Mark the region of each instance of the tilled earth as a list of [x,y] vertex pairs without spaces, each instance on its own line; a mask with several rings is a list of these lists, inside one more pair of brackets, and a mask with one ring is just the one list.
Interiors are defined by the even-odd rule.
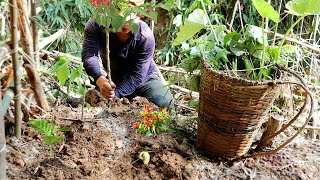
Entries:
[[[166,133],[162,133],[156,136],[148,137],[137,133],[130,127],[139,119],[138,115],[144,105],[148,105],[154,109],[158,108],[143,98],[135,98],[130,102],[126,99],[118,99],[112,102],[104,101],[95,94],[86,98],[92,106],[90,109],[84,109],[84,117],[81,121],[81,106],[74,108],[67,104],[57,105],[51,113],[42,117],[48,119],[55,117],[57,126],[69,126],[72,131],[64,133],[66,139],[54,147],[54,158],[49,158],[49,148],[40,141],[44,138],[24,123],[23,136],[19,141],[12,138],[8,141],[7,163],[9,179],[141,179],[269,179],[316,179],[320,177],[320,142],[308,140],[302,137],[298,137],[289,145],[275,155],[245,160],[231,164],[218,158],[210,157],[196,147],[196,119],[187,116],[173,115],[176,122],[176,128]],[[149,164],[145,166],[138,156],[141,150],[148,151],[151,157]]]

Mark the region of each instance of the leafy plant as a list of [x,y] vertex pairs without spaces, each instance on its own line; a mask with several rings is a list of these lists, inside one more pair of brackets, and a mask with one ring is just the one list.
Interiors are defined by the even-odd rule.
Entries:
[[[185,49],[189,54],[186,59],[188,60],[186,64],[190,66],[183,66],[186,67],[198,67],[198,65],[194,65],[190,60],[194,61],[194,57],[200,59],[204,59],[211,63],[211,66],[219,70],[225,70],[232,73],[233,75],[237,75],[237,71],[244,71],[248,78],[253,80],[270,79],[274,78],[276,76],[272,76],[272,65],[276,63],[281,63],[281,57],[287,55],[286,48],[283,48],[283,44],[286,37],[291,31],[294,26],[304,17],[311,14],[320,14],[320,6],[315,7],[311,5],[316,2],[313,0],[294,0],[287,3],[287,8],[289,13],[300,16],[298,20],[290,27],[278,46],[269,46],[264,28],[264,23],[266,18],[269,18],[277,24],[280,20],[279,15],[273,8],[273,7],[263,0],[252,0],[253,4],[262,18],[261,28],[248,25],[245,34],[241,34],[236,32],[230,32],[223,26],[215,26],[209,25],[211,31],[203,35],[193,44],[193,47],[185,46]],[[205,10],[196,9],[192,12],[180,30],[174,42],[174,45],[178,45],[184,42],[206,27],[207,27],[205,8],[202,8]],[[191,31],[189,27],[193,27]]]
[[72,93],[78,94],[80,95],[84,95],[86,91],[86,87],[85,82],[89,77],[84,73],[83,69],[83,65],[84,64],[80,63],[75,67],[71,67],[71,63],[70,59],[66,56],[59,56],[59,60],[49,69],[49,73],[54,73],[57,78],[59,82],[62,87],[66,87],[67,93],[68,96]]
[[50,150],[50,158],[52,158],[53,154],[52,146],[58,143],[64,139],[64,136],[60,136],[56,135],[60,132],[63,132],[70,131],[70,128],[66,127],[62,127],[62,128],[52,125],[54,124],[54,120],[52,120],[52,124],[49,124],[46,120],[39,119],[35,119],[28,121],[29,126],[30,126],[40,133],[44,135],[43,144],[45,144],[49,146]]
[[163,131],[167,131],[168,129],[168,127],[172,121],[169,117],[167,112],[166,109],[162,109],[160,112],[156,111],[151,111],[151,109],[147,106],[145,104],[143,111],[139,113],[141,114],[138,116],[140,116],[144,119],[143,120],[136,122],[132,127],[132,129],[137,129],[137,132],[141,134],[145,134],[147,136],[151,136],[152,134],[156,134],[161,132]]
[[60,56],[59,59],[56,64],[55,64],[50,68],[49,72],[51,73],[55,73],[56,76],[61,86],[66,86],[67,90],[67,95],[69,96],[71,92],[82,95],[82,111],[81,120],[83,117],[83,111],[85,105],[88,109],[89,108],[91,107],[89,103],[85,102],[85,96],[87,89],[86,84],[86,80],[91,77],[87,76],[83,71],[83,64],[79,63],[78,67],[76,67],[71,70],[69,66],[70,62],[69,58],[66,56]]
[[62,1],[50,0],[48,1],[40,1],[38,3],[42,10],[37,17],[39,21],[39,26],[43,31],[43,36],[48,36],[56,32],[60,29],[64,29],[65,31],[63,36],[59,37],[58,41],[56,41],[47,49],[52,50],[52,49],[57,50],[64,52],[69,52],[79,57],[81,51],[78,50],[81,49],[82,35],[84,28],[85,23],[92,14],[92,8],[84,3],[83,0],[70,0]]

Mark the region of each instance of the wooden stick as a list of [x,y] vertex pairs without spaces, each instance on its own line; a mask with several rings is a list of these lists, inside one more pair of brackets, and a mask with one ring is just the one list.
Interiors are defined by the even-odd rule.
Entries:
[[[316,127],[308,125],[307,125],[303,128],[306,129],[319,130],[320,130],[320,127]],[[302,125],[293,124],[292,126],[291,124],[292,127],[297,128],[302,128]]]
[[[286,37],[285,40],[288,41],[292,42],[299,45],[312,50],[318,53],[320,53],[320,49],[316,47],[309,44],[307,44],[298,40],[288,37]],[[266,33],[271,34],[275,34],[276,37],[282,38],[285,36],[283,35],[278,33],[272,32],[274,31],[264,30]]]
[[185,88],[177,86],[178,85],[170,85],[170,88],[178,90],[187,94],[189,94],[194,98],[198,99],[199,97],[199,93]]

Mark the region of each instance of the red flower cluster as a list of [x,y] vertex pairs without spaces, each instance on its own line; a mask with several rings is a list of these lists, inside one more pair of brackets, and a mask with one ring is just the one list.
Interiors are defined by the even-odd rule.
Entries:
[[147,136],[149,136],[153,134],[155,134],[161,131],[166,131],[167,127],[167,123],[170,123],[171,121],[169,117],[168,116],[166,109],[162,109],[160,112],[156,111],[152,111],[152,109],[148,106],[144,106],[143,111],[140,112],[139,116],[144,118],[143,119],[143,120],[139,122],[137,122],[130,128],[135,129],[137,129],[138,133],[146,133]]
[[111,5],[109,2],[109,0],[95,0],[91,0],[91,4],[95,7],[100,7],[102,5],[102,1],[105,3],[103,4],[106,4],[109,8]]

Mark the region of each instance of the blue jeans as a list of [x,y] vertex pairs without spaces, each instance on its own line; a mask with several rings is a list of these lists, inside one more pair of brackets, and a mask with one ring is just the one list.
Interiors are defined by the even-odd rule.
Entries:
[[[125,98],[131,99],[135,97],[135,96],[139,96],[144,97],[149,100],[149,101],[162,108],[166,107],[173,108],[174,106],[173,97],[169,89],[163,84],[158,76],[154,75],[144,84],[144,85],[140,87],[131,95]],[[170,107],[169,105],[170,103]]]

